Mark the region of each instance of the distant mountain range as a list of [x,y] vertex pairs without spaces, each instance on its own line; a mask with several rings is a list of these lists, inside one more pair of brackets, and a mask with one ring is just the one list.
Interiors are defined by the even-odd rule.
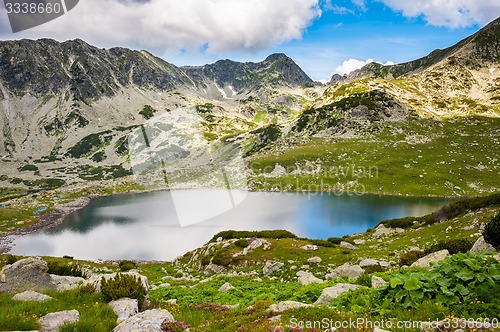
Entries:
[[328,85],[312,81],[296,63],[284,54],[274,54],[259,63],[241,63],[229,60],[222,60],[203,66],[177,67],[145,51],[135,51],[123,48],[99,49],[79,39],[60,43],[50,39],[5,41],[0,43],[0,187],[12,186],[43,187],[48,184],[43,179],[57,179],[58,184],[118,177],[131,174],[127,156],[127,135],[135,127],[152,117],[179,107],[195,107],[199,110],[206,137],[211,140],[229,140],[240,143],[247,157],[271,149],[283,149],[313,137],[359,137],[374,130],[375,124],[390,121],[405,121],[408,117],[443,118],[477,115],[499,117],[500,110],[500,18],[475,34],[452,46],[411,62],[389,66],[372,63],[346,76],[334,75]]

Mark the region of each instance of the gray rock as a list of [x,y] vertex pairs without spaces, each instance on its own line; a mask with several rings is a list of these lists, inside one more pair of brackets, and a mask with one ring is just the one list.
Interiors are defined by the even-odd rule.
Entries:
[[328,304],[333,300],[339,296],[341,294],[350,290],[356,289],[360,287],[359,285],[348,284],[344,283],[339,283],[332,287],[328,287],[324,289],[323,289],[322,293],[315,303],[320,305],[323,304]]
[[359,264],[359,266],[363,268],[365,267],[380,266],[379,261],[375,259],[367,258],[369,259],[363,259]]
[[169,283],[163,283],[159,285],[158,284],[158,288],[167,288],[171,287],[171,284]]
[[5,282],[0,283],[0,293],[17,293],[29,290],[39,291],[50,290],[54,290],[57,288],[53,284],[50,275],[47,274],[48,268],[47,264],[42,258],[30,257],[28,258],[19,260],[13,264],[4,266],[0,272],[0,275],[5,275]]
[[449,252],[446,248],[445,250],[438,251],[430,254],[419,259],[410,266],[415,267],[425,267],[423,268],[430,267],[430,262],[438,262],[444,259],[449,256],[450,256]]
[[336,268],[330,273],[326,275],[326,279],[328,280],[343,277],[347,277],[350,279],[354,279],[364,274],[366,272],[358,265],[351,265],[350,263],[346,263]]
[[119,324],[127,319],[132,316],[136,315],[138,312],[138,299],[123,298],[116,300],[112,301],[107,304],[111,307],[118,317],[117,320],[117,324]]
[[293,309],[295,309],[303,307],[309,307],[313,306],[310,304],[306,304],[301,302],[291,301],[283,301],[276,304],[271,305],[268,310],[277,313],[281,313],[288,310]]
[[388,228],[384,226],[386,225],[380,224],[375,230],[373,237],[377,238],[381,237],[396,234],[405,232],[404,231],[404,229],[400,228]]
[[205,269],[206,271],[213,272],[217,274],[219,274],[225,271],[225,267],[211,263],[205,267]]
[[51,276],[51,281],[55,286],[57,291],[64,291],[73,289],[77,288],[85,282],[84,278],[70,276],[66,276],[52,275],[51,273],[50,278]]
[[131,317],[130,317],[121,323],[112,330],[114,332],[155,332],[160,331],[161,324],[165,320],[172,322],[174,321],[174,317],[166,310],[156,309],[147,310]]
[[365,240],[361,239],[355,239],[353,242],[357,245],[363,245],[367,242]]
[[478,239],[470,250],[471,253],[481,253],[492,252],[496,252],[495,248],[490,244],[486,242],[483,236],[482,236],[478,238]]
[[74,323],[79,321],[80,316],[78,310],[70,310],[66,311],[62,311],[48,314],[40,318],[38,321],[41,327],[40,330],[42,332],[54,332],[58,331],[64,325],[68,323]]
[[308,259],[307,260],[308,263],[318,263],[318,264],[322,262],[322,259],[320,257],[316,256],[314,257],[312,257]]
[[263,274],[266,276],[268,276],[276,271],[280,269],[284,266],[284,264],[280,262],[277,262],[267,261],[263,269]]
[[36,301],[40,302],[49,300],[53,299],[53,298],[47,295],[38,293],[39,292],[31,291],[25,291],[25,292],[14,295],[13,300],[22,301]]
[[372,276],[371,280],[371,284],[372,288],[379,289],[379,288],[383,288],[387,283],[385,280],[380,277],[376,276]]
[[246,255],[250,252],[262,246],[264,246],[264,250],[265,250],[271,246],[270,242],[267,241],[262,239],[254,239],[248,246],[243,249],[242,254],[245,255]]
[[299,248],[301,248],[301,249],[314,251],[318,250],[318,247],[316,245],[308,244],[306,245],[305,245]]
[[235,287],[234,287],[228,282],[225,283],[220,287],[218,291],[221,292],[225,293],[233,289],[235,289]]
[[298,283],[302,285],[307,285],[313,283],[323,283],[323,280],[318,278],[311,273],[309,272],[300,271],[296,274],[298,277]]
[[343,241],[341,241],[340,246],[340,248],[354,250],[358,250],[359,248],[347,242]]
[[379,265],[383,268],[388,268],[391,264],[390,262],[384,261],[379,261]]

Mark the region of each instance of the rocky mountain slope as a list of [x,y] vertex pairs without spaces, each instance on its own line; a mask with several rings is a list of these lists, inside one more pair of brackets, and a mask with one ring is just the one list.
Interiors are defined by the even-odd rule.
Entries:
[[[231,142],[239,144],[245,157],[251,161],[269,157],[273,158],[272,168],[306,144],[314,147],[308,151],[325,151],[335,139],[350,145],[349,140],[384,141],[401,136],[400,141],[423,144],[423,150],[440,140],[469,135],[481,141],[483,154],[472,152],[478,165],[493,172],[499,167],[494,155],[498,148],[498,127],[493,124],[500,115],[500,46],[499,41],[500,18],[474,35],[447,49],[438,50],[423,58],[408,63],[389,66],[371,64],[345,77],[334,76],[328,86],[315,83],[285,54],[275,54],[258,63],[241,63],[225,60],[199,67],[177,67],[144,51],[134,51],[121,48],[99,49],[77,39],[61,43],[45,39],[0,42],[0,165],[0,187],[47,188],[84,181],[109,179],[131,175],[128,153],[128,139],[130,132],[153,117],[160,116],[180,107],[194,107],[198,112],[204,139],[210,142]],[[467,188],[475,192],[491,191],[489,176]],[[484,137],[478,138],[470,119],[484,119]],[[443,161],[452,163],[465,150],[457,145],[458,153]],[[320,153],[312,159],[329,163],[333,162]],[[442,179],[437,186],[462,179]],[[462,121],[460,126],[446,125],[454,121]]]

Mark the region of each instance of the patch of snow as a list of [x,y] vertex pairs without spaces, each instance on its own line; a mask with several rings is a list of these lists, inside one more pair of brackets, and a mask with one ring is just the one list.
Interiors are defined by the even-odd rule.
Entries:
[[490,75],[493,75],[496,69],[497,68],[491,68],[489,69]]
[[236,95],[237,93],[231,85],[227,87],[231,90],[232,93],[232,96]]
[[220,93],[222,95],[223,99],[228,99],[227,96],[226,92],[217,85],[218,84],[214,82],[214,84],[217,89]]

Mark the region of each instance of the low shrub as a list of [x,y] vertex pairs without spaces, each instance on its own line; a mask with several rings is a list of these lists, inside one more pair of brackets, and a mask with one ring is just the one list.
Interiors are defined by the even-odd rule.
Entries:
[[233,262],[233,258],[231,253],[227,250],[225,248],[219,250],[213,255],[212,262],[214,264],[227,267],[228,266]]
[[249,245],[249,241],[245,239],[240,239],[238,240],[234,243],[234,244],[239,247],[244,248],[248,246]]
[[101,292],[104,296],[106,301],[116,300],[122,298],[126,297],[138,300],[139,308],[144,308],[144,304],[145,300],[146,290],[144,287],[140,278],[136,276],[125,274],[118,273],[115,277],[107,280],[103,277],[101,280]]
[[119,262],[119,267],[121,271],[128,271],[136,268],[136,263],[132,261],[128,260],[123,260]]
[[423,251],[415,250],[411,250],[409,251],[404,253],[400,255],[399,260],[400,258],[399,265],[401,266],[405,265],[409,266],[419,259],[420,258],[424,257],[425,255]]
[[483,234],[485,241],[490,244],[494,247],[498,249],[500,248],[500,213],[498,213],[485,227]]
[[339,244],[343,241],[345,240],[343,238],[335,237],[331,237],[326,240],[334,244]]
[[416,218],[408,217],[404,217],[406,218],[401,218],[388,220],[384,222],[384,226],[391,228],[402,228],[404,229],[412,227],[414,223],[415,219]]
[[96,291],[96,289],[94,285],[89,283],[90,284],[83,285],[77,288],[75,291],[77,297],[81,296],[85,296],[90,294],[94,294]]
[[424,251],[424,254],[427,255],[434,252],[447,249],[450,254],[455,254],[460,252],[465,253],[469,251],[472,247],[475,242],[467,238],[459,238],[457,239],[452,239],[442,240],[437,243],[432,245]]
[[335,244],[327,240],[315,239],[311,239],[313,240],[308,240],[312,243],[311,244],[324,247],[335,247]]
[[9,265],[13,264],[19,260],[19,257],[15,256],[11,254],[9,254],[8,256],[7,254],[6,264],[10,264]]
[[63,264],[56,262],[48,262],[48,273],[63,276],[69,276],[85,278],[85,275],[79,265],[73,265]]
[[355,280],[355,284],[361,285],[362,286],[371,287],[371,275],[367,274],[365,274],[360,276]]
[[228,231],[223,231],[216,234],[212,238],[209,242],[215,242],[219,238],[226,240],[231,239],[254,238],[280,239],[285,238],[298,238],[295,234],[285,230],[276,230],[254,231],[244,231],[226,230]]

